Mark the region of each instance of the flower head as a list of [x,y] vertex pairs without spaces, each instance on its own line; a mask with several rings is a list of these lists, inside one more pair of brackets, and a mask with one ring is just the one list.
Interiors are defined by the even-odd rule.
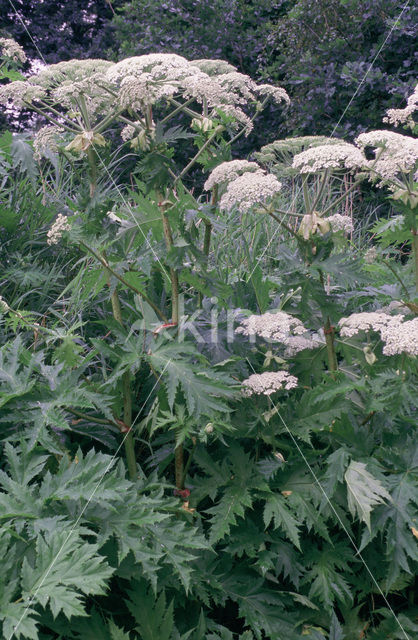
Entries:
[[375,159],[366,162],[365,166],[372,170],[371,178],[372,180],[376,175],[384,180],[376,186],[382,186],[385,180],[393,180],[401,173],[408,173],[414,169],[418,158],[418,140],[404,135],[389,131],[383,130],[378,130],[360,134],[356,139],[356,143],[360,148],[370,147],[375,150]]
[[25,63],[27,59],[26,55],[23,49],[15,40],[7,38],[0,38],[0,55],[11,59],[15,62]]
[[298,381],[296,377],[285,371],[278,371],[276,372],[265,372],[261,374],[254,374],[242,382],[243,388],[243,393],[245,396],[258,395],[264,395],[268,396],[280,390],[288,390],[297,387]]
[[217,76],[221,74],[225,74],[237,71],[236,67],[227,62],[223,60],[217,59],[200,59],[191,61],[191,65],[198,67],[202,71],[206,73],[210,76]]
[[58,214],[56,221],[53,224],[47,234],[47,244],[52,245],[58,243],[61,238],[64,231],[69,231],[71,227],[68,221],[68,217],[61,214]]
[[373,331],[380,332],[391,324],[393,326],[402,322],[404,316],[400,314],[395,316],[392,316],[384,312],[377,311],[375,312],[369,312],[355,313],[347,317],[340,320],[338,324],[340,328],[340,335],[344,337],[352,337],[362,331]]
[[281,311],[274,313],[268,312],[261,315],[252,315],[242,321],[241,326],[236,329],[236,332],[248,336],[257,335],[267,340],[286,343],[290,335],[301,335],[307,331],[301,321],[293,316]]
[[36,160],[39,160],[49,152],[58,152],[58,139],[62,131],[58,126],[52,125],[47,125],[39,129],[34,138],[33,144],[34,148],[34,156]]
[[35,86],[26,81],[18,80],[4,85],[0,85],[0,104],[7,106],[9,102],[12,102],[15,107],[20,108],[26,105],[24,103],[31,103],[35,100],[42,98],[45,94],[45,90],[38,86]]
[[290,104],[290,99],[285,89],[268,84],[261,84],[263,85],[258,85],[256,90],[258,94],[271,97],[272,100],[277,103],[285,102],[286,104]]
[[414,125],[414,120],[413,115],[418,109],[418,84],[417,84],[412,94],[408,98],[406,107],[402,109],[390,109],[386,112],[387,116],[383,118],[383,121],[397,126],[400,124],[408,124],[412,126]]
[[364,166],[366,160],[360,150],[353,145],[345,142],[341,142],[338,144],[330,144],[322,145],[310,148],[294,156],[292,167],[297,169],[302,173],[315,173],[329,169],[338,170],[347,170],[352,171],[360,168]]
[[257,163],[244,160],[231,160],[233,161],[224,162],[217,166],[211,173],[204,185],[204,188],[207,192],[215,186],[225,182],[229,182],[235,179],[239,176],[247,172],[252,172],[260,170],[260,167]]
[[220,201],[220,209],[228,211],[237,206],[241,212],[246,212],[257,204],[266,202],[276,195],[280,190],[282,185],[273,174],[266,174],[263,170],[259,170],[252,172],[247,172],[228,183],[227,189]]
[[334,214],[326,218],[327,222],[331,225],[331,230],[334,232],[342,231],[345,233],[351,233],[354,229],[353,223],[351,217],[349,216],[338,214]]
[[413,319],[408,321],[391,323],[381,329],[381,337],[385,344],[383,348],[383,353],[386,355],[395,355],[404,353],[410,356],[418,356],[418,318]]

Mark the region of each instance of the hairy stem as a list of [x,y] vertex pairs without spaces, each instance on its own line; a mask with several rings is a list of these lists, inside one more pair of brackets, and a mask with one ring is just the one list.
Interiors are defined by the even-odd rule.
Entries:
[[224,125],[218,125],[208,139],[202,146],[195,155],[177,177],[175,182],[176,182],[183,178],[189,171],[193,167],[197,160],[200,156],[207,148],[213,140],[218,134],[224,130]]
[[[170,276],[172,291],[172,322],[178,324],[179,318],[179,284],[177,271],[174,268],[170,267]],[[168,251],[173,247],[173,240],[171,228],[169,220],[163,206],[161,206],[161,212],[163,225],[163,229],[167,250]]]
[[[178,325],[179,319],[179,283],[177,271],[172,267],[170,267],[170,275],[172,294],[172,322]],[[183,445],[179,444],[175,449],[175,476],[176,488],[181,491],[184,487],[184,456]],[[171,249],[173,245],[173,238],[170,223],[164,204],[160,205],[162,218],[164,235],[167,251]]]
[[96,155],[94,150],[91,145],[87,150],[87,156],[89,168],[89,190],[90,198],[93,198],[97,187],[97,178],[98,174],[97,170]]
[[331,324],[329,316],[327,316],[324,326],[324,330],[326,345],[328,361],[328,366],[333,378],[335,378],[333,372],[337,371],[338,367],[334,341],[334,329]]
[[121,276],[115,271],[111,268],[107,260],[101,256],[85,243],[81,240],[79,244],[92,254],[111,274],[123,284],[127,287],[133,291],[149,304],[161,320],[166,323],[168,321],[165,315],[161,311],[158,307],[146,294],[139,290],[133,285],[128,282]]
[[[132,404],[131,381],[130,371],[126,371],[123,375],[122,378],[124,417],[123,421],[128,430],[124,437],[124,444],[129,476],[132,481],[135,481],[137,477],[137,467],[135,453],[133,434],[131,429],[132,423]],[[111,300],[113,315],[116,321],[123,327],[123,321],[120,303],[116,288],[111,295]]]
[[183,445],[181,444],[176,447],[175,452],[175,477],[176,489],[180,490],[184,489],[184,452]]

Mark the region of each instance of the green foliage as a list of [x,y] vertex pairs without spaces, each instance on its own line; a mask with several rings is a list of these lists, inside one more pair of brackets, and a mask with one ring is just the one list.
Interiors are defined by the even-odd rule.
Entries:
[[[306,177],[290,167],[294,154],[317,145],[318,139],[283,140],[263,148],[256,158],[284,183],[277,195],[244,210],[219,206],[227,187],[221,183],[209,193],[201,188],[209,172],[232,157],[235,141],[246,129],[226,103],[214,106],[159,78],[153,89],[165,88],[160,97],[144,105],[139,98],[122,110],[120,99],[132,75],[99,87],[87,61],[76,61],[68,73],[80,73],[76,91],[60,107],[66,130],[54,151],[33,157],[31,136],[1,138],[0,168],[5,187],[0,219],[7,238],[0,250],[2,289],[0,301],[0,548],[4,559],[0,590],[2,636],[40,640],[297,640],[379,639],[417,631],[413,578],[418,559],[417,448],[414,439],[417,376],[412,333],[416,311],[413,247],[416,225],[411,171],[394,178],[402,197],[393,204],[397,216],[363,221],[352,235],[327,227],[326,216],[354,209],[361,194],[344,167]],[[269,340],[269,315],[257,336],[235,331],[244,318],[279,312],[295,330]],[[348,336],[343,318],[378,310],[393,333],[359,327]],[[50,100],[57,84],[67,91],[70,81],[49,66],[43,81]],[[243,113],[257,116],[262,101],[248,99]],[[373,262],[364,250],[370,230],[376,244]],[[137,135],[121,142],[118,135],[129,122]],[[399,323],[410,329],[388,350]],[[265,374],[272,385],[280,377],[292,382],[263,390]],[[299,21],[302,2],[289,13]],[[44,117],[56,119],[46,100]]]

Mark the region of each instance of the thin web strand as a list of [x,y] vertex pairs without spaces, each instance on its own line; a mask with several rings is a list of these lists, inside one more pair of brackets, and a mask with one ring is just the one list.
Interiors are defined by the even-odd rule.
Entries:
[[169,359],[158,377],[131,426],[131,429],[127,431],[117,449],[111,458],[107,466],[88,499],[72,527],[69,533],[59,549],[55,557],[47,569],[40,582],[37,588],[31,597],[18,621],[7,640],[12,640],[12,639],[23,620],[27,611],[35,599],[38,592],[41,588],[60,556],[68,541],[78,525],[82,517],[102,482],[105,476],[113,464],[115,459],[119,453],[129,433],[134,427],[140,413],[145,406],[162,377],[166,369],[169,365],[172,359]]
[[[314,480],[337,519],[341,527],[346,534],[357,555],[364,565],[374,584],[378,590],[388,608],[392,614],[396,622],[399,626],[406,639],[406,640],[410,640],[410,639],[402,625],[369,567],[352,537],[343,522],[314,471],[308,461],[294,436],[287,425],[278,408],[274,401],[270,398],[274,408],[282,423],[290,437],[299,454],[306,465]],[[247,361],[254,373],[256,373],[254,368],[247,357]]]
[[[334,137],[335,132],[359,91],[365,81],[378,57],[398,24],[404,12],[410,3],[410,0],[408,0],[405,4],[396,20],[393,24],[388,34],[369,66],[363,77],[360,81],[353,95],[348,103],[329,137]],[[261,255],[257,260],[253,269],[249,277],[250,280],[254,272],[280,229],[280,227],[278,226],[264,249]],[[302,188],[300,185],[293,198],[288,211],[292,211],[297,198],[301,194]],[[280,220],[284,221],[284,217]]]

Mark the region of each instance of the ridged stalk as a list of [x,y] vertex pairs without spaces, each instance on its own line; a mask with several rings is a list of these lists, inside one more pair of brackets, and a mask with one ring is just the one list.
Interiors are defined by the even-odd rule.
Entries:
[[[172,294],[172,322],[178,325],[179,319],[179,283],[177,271],[174,268],[170,267],[170,275]],[[181,491],[184,487],[184,456],[183,445],[181,444],[175,448],[175,476],[176,488]],[[170,223],[167,214],[164,209],[164,206],[161,206],[161,212],[163,225],[163,229],[167,250],[168,252],[173,245],[173,238]]]
[[[124,409],[123,414],[123,421],[128,430],[124,438],[124,442],[125,452],[129,475],[130,479],[134,482],[137,478],[137,468],[133,435],[131,430],[132,422],[132,405],[131,382],[131,378],[129,370],[122,375],[123,401],[123,405]],[[113,315],[116,321],[123,327],[123,321],[119,298],[115,288],[111,296],[111,300]]]

